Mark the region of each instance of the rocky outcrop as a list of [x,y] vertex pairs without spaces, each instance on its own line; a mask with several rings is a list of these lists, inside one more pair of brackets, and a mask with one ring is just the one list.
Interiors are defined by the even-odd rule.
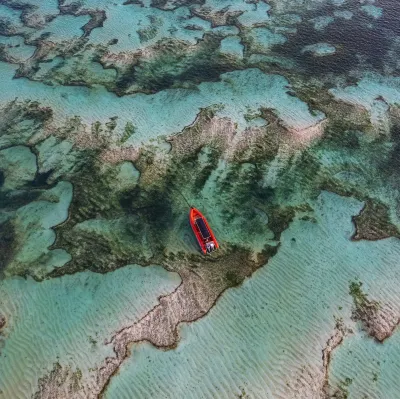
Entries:
[[0,314],[0,331],[5,327],[6,323],[6,319],[4,315]]
[[[323,383],[321,393],[321,398],[328,399],[334,397],[341,397],[339,396],[332,396],[332,388],[329,384],[329,370],[332,354],[336,348],[340,346],[344,339],[347,335],[352,333],[352,331],[346,327],[341,319],[337,319],[334,332],[332,336],[328,340],[325,347],[322,352],[323,370]],[[337,395],[339,393],[336,389],[334,395]]]
[[82,373],[78,370],[74,372],[68,367],[62,367],[59,363],[55,363],[52,371],[46,376],[40,379],[39,380],[39,386],[38,390],[35,394],[33,399],[53,399],[70,398],[83,399],[88,397],[84,391],[81,383]]
[[357,240],[377,240],[392,237],[400,238],[400,233],[396,226],[390,221],[389,212],[389,208],[385,205],[377,201],[367,200],[359,215],[353,217],[353,221],[355,225],[356,230],[351,240],[359,241]]
[[366,333],[377,340],[377,341],[382,342],[393,334],[394,330],[400,322],[400,314],[391,304],[382,304],[376,301],[368,299],[367,295],[361,290],[362,284],[361,282],[352,282],[350,285],[350,293],[353,298],[354,306],[352,314],[352,319],[355,321],[360,321]]

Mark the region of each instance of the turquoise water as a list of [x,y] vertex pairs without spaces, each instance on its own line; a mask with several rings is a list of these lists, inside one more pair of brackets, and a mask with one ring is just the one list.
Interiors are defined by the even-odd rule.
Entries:
[[44,2],[40,0],[25,0],[23,4],[28,4],[33,6],[35,7],[33,11],[35,13],[46,16],[47,15],[55,15],[59,14],[58,2],[55,0],[49,0],[45,2]]
[[180,283],[179,276],[167,272],[156,266],[146,268],[130,265],[106,276],[88,272],[51,280],[38,284],[31,279],[13,278],[0,285],[2,314],[7,318],[8,322],[2,349],[2,360],[0,366],[0,388],[4,397],[29,397],[37,391],[37,379],[51,370],[56,361],[65,366],[69,365],[74,370],[79,369],[88,379],[93,368],[106,356],[110,356],[112,351],[104,345],[104,341],[116,330],[141,317],[147,311],[157,304],[157,296],[169,293]]
[[[155,9],[149,10],[148,5],[150,1],[145,2],[148,7],[143,7],[139,5],[135,5],[128,7],[122,5],[122,0],[115,3],[109,4],[106,9],[109,13],[109,18],[106,20],[102,29],[96,29],[90,37],[90,42],[96,44],[104,43],[114,38],[115,33],[117,33],[118,43],[111,47],[113,52],[128,51],[136,51],[155,43],[163,38],[170,37],[190,42],[194,45],[197,40],[202,38],[204,34],[203,30],[210,30],[210,24],[200,19],[191,17],[189,9],[185,7],[181,7],[176,10],[167,12]],[[191,25],[200,26],[199,30],[192,30],[185,28]]]
[[263,28],[255,28],[250,31],[249,35],[252,41],[252,48],[254,45],[255,52],[263,52],[267,51],[275,45],[284,44],[287,40],[284,35],[271,32],[269,29]]
[[19,81],[12,80],[14,68],[4,63],[0,63],[0,68],[5,90],[2,94],[2,102],[9,101],[17,96],[21,99],[34,97],[45,106],[51,106],[57,117],[62,118],[78,115],[86,123],[93,123],[98,120],[104,123],[110,118],[118,115],[118,121],[121,130],[129,120],[136,126],[136,133],[132,140],[132,144],[138,140],[145,141],[158,136],[176,133],[193,122],[200,109],[214,105],[222,105],[220,115],[229,117],[238,124],[241,130],[246,127],[247,123],[243,116],[247,108],[256,109],[263,107],[274,107],[287,125],[296,128],[304,128],[323,118],[323,114],[318,112],[316,116],[311,115],[306,104],[296,98],[286,94],[288,83],[285,78],[275,75],[266,75],[255,69],[251,69],[241,72],[234,72],[224,75],[222,81],[216,84],[208,83],[203,83],[195,90],[166,90],[150,96],[140,94],[119,98],[100,87],[89,89],[78,87],[68,87],[58,88],[44,85],[34,82],[27,82],[22,86]]
[[47,25],[43,30],[39,30],[35,35],[30,36],[30,39],[35,39],[39,38],[43,34],[49,35],[47,39],[53,42],[57,42],[67,40],[67,41],[82,36],[83,32],[81,29],[90,19],[88,16],[80,16],[78,17],[66,15],[67,16],[59,16]]
[[231,54],[238,57],[242,57],[243,55],[243,45],[239,42],[242,40],[238,37],[232,36],[233,37],[228,37],[222,40],[221,43],[221,51],[225,53]]
[[369,110],[371,110],[374,100],[381,95],[388,104],[399,104],[400,100],[399,90],[400,84],[400,79],[397,77],[388,77],[372,74],[367,74],[364,78],[359,81],[356,86],[349,86],[342,89],[340,88],[331,89],[331,93],[338,98],[344,101],[361,105],[365,107]]
[[36,169],[36,157],[30,150],[28,147],[20,146],[16,146],[0,151],[0,162],[4,176],[4,182],[2,188],[2,190],[18,189],[19,188],[28,182],[34,180]]
[[351,383],[348,388],[348,392],[354,397],[361,396],[365,396],[374,398],[385,397],[396,397],[398,393],[395,382],[398,374],[399,357],[399,333],[393,336],[382,346],[360,334],[350,338],[338,351],[335,355],[332,362],[332,380],[336,383],[343,381],[347,378],[351,378]]
[[[314,399],[332,397],[398,399],[400,292],[398,261],[400,252],[399,167],[400,104],[398,6],[394,0],[355,2],[340,0],[285,0],[278,2],[226,0],[58,1],[14,0],[0,4],[0,399],[163,398],[223,398]],[[187,219],[188,204],[198,207],[208,219],[221,248],[210,256],[201,255]],[[387,328],[387,338],[381,343],[373,333]]]
[[360,8],[368,15],[376,19],[382,17],[383,12],[382,8],[374,6],[375,5],[365,5]]
[[316,44],[305,46],[302,51],[303,53],[310,52],[314,54],[316,56],[324,56],[334,54],[336,51],[335,47],[327,43],[316,43]]
[[4,45],[7,53],[10,57],[14,58],[19,61],[25,61],[31,57],[34,54],[35,48],[34,46],[25,45],[22,36],[14,36],[8,37],[4,36],[0,36],[0,43]]
[[[400,243],[392,239],[375,243],[367,242],[353,243],[348,240],[354,230],[350,217],[358,212],[363,204],[354,200],[344,199],[330,193],[322,193],[314,205],[316,222],[296,220],[283,235],[281,249],[267,267],[258,271],[240,287],[227,292],[207,317],[196,323],[180,326],[181,338],[178,349],[164,352],[145,344],[137,344],[132,350],[132,355],[112,382],[106,393],[107,398],[153,397],[158,395],[170,398],[186,396],[203,398],[212,397],[231,398],[244,392],[250,397],[267,397],[280,398],[297,397],[308,398],[317,397],[323,378],[321,353],[334,328],[336,318],[341,317],[354,328],[354,335],[345,339],[345,345],[335,352],[332,365],[333,381],[355,378],[351,391],[353,397],[361,397],[362,391],[370,394],[371,368],[379,375],[375,396],[395,397],[394,372],[389,365],[395,365],[399,355],[398,334],[392,337],[383,347],[364,335],[360,335],[350,319],[352,301],[348,291],[349,280],[362,279],[370,295],[383,301],[390,299],[397,308],[400,292],[397,282],[399,276],[395,266],[400,252]],[[348,350],[354,346],[363,358],[358,360],[358,353],[348,355]],[[381,367],[375,367],[368,361],[372,358],[382,363]],[[363,375],[362,380],[356,378],[358,373]]]
[[15,233],[19,244],[14,249],[14,257],[9,264],[9,268],[23,271],[24,269],[29,268],[31,263],[34,265],[38,262],[43,266],[39,269],[34,270],[33,275],[38,276],[44,275],[55,267],[62,266],[71,259],[68,253],[64,249],[48,250],[55,240],[55,234],[52,228],[58,224],[64,222],[68,216],[68,209],[72,196],[72,187],[70,183],[66,182],[60,182],[53,188],[45,192],[35,201],[18,209],[14,216]]
[[2,18],[2,19],[5,23],[9,24],[11,32],[15,32],[22,31],[23,29],[23,25],[20,19],[21,12],[17,10],[14,10],[2,4],[0,6],[0,14]]

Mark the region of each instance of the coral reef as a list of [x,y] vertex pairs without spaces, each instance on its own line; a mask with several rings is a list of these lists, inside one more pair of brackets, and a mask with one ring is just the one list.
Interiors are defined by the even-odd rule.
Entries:
[[51,399],[68,397],[73,398],[84,398],[85,396],[83,392],[81,383],[82,375],[79,370],[73,371],[69,368],[63,368],[59,363],[55,363],[54,367],[48,376],[44,377],[39,380],[39,390],[34,394],[34,399]]
[[400,238],[399,232],[396,226],[391,223],[388,213],[388,207],[375,201],[368,201],[358,216],[355,216],[353,219],[356,229],[352,239],[357,240],[365,239],[370,240],[374,240],[383,239],[389,237],[395,237]]
[[[97,357],[89,372],[83,373],[66,359],[52,358],[39,381],[37,374],[26,372],[35,398],[93,398],[103,395],[132,349],[144,341],[171,353],[179,347],[181,325],[204,318],[228,289],[241,286],[279,255],[282,246],[296,248],[305,230],[283,237],[294,222],[306,229],[319,229],[312,238],[336,233],[334,223],[325,223],[331,213],[340,218],[340,204],[319,212],[328,192],[362,201],[364,206],[346,214],[350,226],[339,233],[337,253],[376,244],[396,246],[400,226],[399,187],[400,110],[396,29],[400,11],[388,0],[379,1],[379,7],[339,1],[270,1],[218,2],[206,0],[117,0],[109,3],[88,1],[33,2],[29,0],[6,0],[0,3],[0,64],[4,86],[0,100],[0,289],[23,280],[40,285],[91,272],[105,276],[125,270],[127,265],[159,265],[182,280],[164,291],[157,302],[134,317],[129,314],[107,331],[107,342],[97,342],[93,330],[90,336]],[[307,398],[310,393],[324,397],[346,397],[352,389],[352,380],[346,378],[330,386],[330,365],[335,352],[351,331],[339,317],[333,335],[325,342],[316,367],[306,364],[286,386]],[[359,282],[349,284],[354,308],[347,315],[370,336],[382,343],[394,333],[400,317],[392,299],[370,300]],[[187,220],[188,204],[203,209],[221,244],[221,250],[206,258],[199,253]],[[20,309],[1,298],[0,328],[13,335],[14,312]],[[321,284],[315,276],[309,287]],[[355,279],[351,268],[346,279]],[[247,387],[241,388],[241,396],[246,397]],[[300,279],[294,272],[293,285]],[[282,295],[282,308],[288,305]],[[318,275],[317,265],[311,274]]]
[[382,342],[393,334],[394,330],[400,322],[400,315],[396,309],[389,304],[381,304],[378,302],[368,299],[367,295],[361,290],[362,284],[361,282],[352,282],[350,285],[350,294],[353,298],[354,308],[352,315],[353,320],[361,322],[367,334],[376,339],[377,341]]
[[323,383],[321,391],[321,397],[325,399],[334,398],[341,398],[344,393],[342,387],[335,389],[329,386],[329,369],[332,355],[335,350],[343,341],[346,336],[352,333],[352,331],[344,326],[343,320],[337,318],[336,322],[334,334],[330,337],[326,344],[326,346],[323,350],[322,355],[323,366],[324,374]]

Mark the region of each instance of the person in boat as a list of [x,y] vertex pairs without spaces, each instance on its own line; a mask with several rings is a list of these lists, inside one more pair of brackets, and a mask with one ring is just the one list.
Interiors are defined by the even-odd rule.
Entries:
[[207,242],[206,245],[207,252],[210,253],[215,250],[215,246],[214,242],[210,241],[211,242]]

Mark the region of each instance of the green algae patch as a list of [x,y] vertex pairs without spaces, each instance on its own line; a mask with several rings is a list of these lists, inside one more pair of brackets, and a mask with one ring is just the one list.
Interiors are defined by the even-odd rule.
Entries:
[[40,378],[38,382],[39,390],[33,395],[33,399],[40,399],[45,395],[52,394],[56,388],[57,385],[62,385],[62,383],[68,380],[69,381],[68,392],[73,395],[79,393],[82,389],[82,373],[80,369],[74,371],[69,367],[63,368],[57,361],[51,371],[47,376]]
[[37,67],[25,72],[31,80],[39,81],[52,86],[56,85],[59,86],[67,85],[92,87],[100,84],[111,91],[114,87],[117,76],[117,71],[112,68],[104,68],[100,62],[101,56],[105,51],[101,48],[95,48],[91,46],[83,46],[84,42],[77,42],[75,51],[61,52],[57,57],[53,57],[51,63],[46,59],[36,59]]
[[351,378],[348,377],[346,378],[338,384],[338,388],[334,393],[334,397],[340,399],[348,399],[349,397],[349,388],[351,385],[353,381]]
[[12,147],[0,151],[0,169],[3,173],[4,179],[2,186],[2,190],[14,190],[23,187],[35,179],[37,167],[36,162],[36,157],[28,147],[20,146]]
[[125,126],[124,133],[120,140],[122,144],[126,142],[135,132],[136,130],[135,126],[132,122],[128,121]]
[[26,101],[24,102],[15,100],[8,103],[0,108],[0,148],[10,147],[8,146],[26,145],[27,141],[35,135],[41,132],[45,125],[52,119],[52,110],[49,108],[41,107],[38,102],[30,101]]
[[9,258],[4,270],[5,276],[20,275],[31,275],[38,279],[42,278],[54,268],[62,266],[70,260],[70,255],[61,249],[54,251],[48,249],[54,242],[55,238],[55,234],[52,228],[67,219],[68,215],[68,209],[72,196],[72,186],[66,182],[60,182],[53,188],[49,190],[44,190],[37,199],[17,209],[12,220],[14,232],[12,239],[13,256]]
[[87,156],[87,153],[80,151],[75,148],[73,142],[66,140],[61,140],[55,136],[51,136],[46,139],[35,146],[35,148],[38,153],[38,166],[40,174],[48,174],[47,183],[53,183],[62,179],[68,179],[86,163],[85,157]]
[[153,39],[157,36],[158,31],[157,26],[160,22],[161,21],[156,18],[152,18],[150,19],[151,25],[137,30],[138,35],[141,43],[144,43],[149,41]]
[[[239,158],[239,150],[234,156],[234,161],[223,161],[224,153],[229,146],[233,126],[215,116],[216,110],[209,108],[202,111],[195,122],[178,135],[171,137],[169,141],[171,147],[164,152],[162,143],[142,147],[134,163],[102,164],[96,160],[96,154],[72,179],[74,191],[68,220],[56,228],[57,238],[54,248],[65,249],[73,258],[64,268],[57,269],[50,275],[54,276],[85,269],[101,272],[107,272],[130,262],[145,264],[175,260],[188,259],[197,252],[197,246],[187,220],[188,209],[186,199],[205,212],[221,243],[223,258],[230,251],[244,250],[256,257],[267,258],[276,252],[276,240],[294,217],[295,209],[280,208],[272,199],[271,188],[262,186],[263,174],[263,162],[273,160],[278,148],[278,140],[275,134],[273,141],[274,145],[266,145],[265,150],[270,155],[264,156],[263,149],[257,145],[269,132],[261,133],[254,146]],[[221,134],[209,135],[209,130],[221,129]],[[243,162],[243,158],[257,160],[256,164]],[[227,277],[231,284],[241,279]],[[196,262],[202,257],[195,256]]]
[[0,224],[0,276],[2,276],[7,265],[11,260],[14,254],[13,248],[15,244],[15,231],[12,222],[8,220]]
[[[116,84],[116,90],[119,95],[129,92],[133,92],[137,91],[142,92],[154,93],[165,89],[177,87],[192,87],[202,82],[213,81],[218,80],[221,74],[240,68],[241,64],[234,57],[220,52],[220,43],[222,38],[216,35],[206,35],[196,46],[192,46],[185,42],[171,39],[161,42],[152,48],[152,52],[153,56],[146,58],[142,57],[138,61],[134,61],[131,66],[124,67],[124,71],[120,71]],[[146,32],[149,33],[148,29],[154,28],[147,28]]]
[[354,281],[350,283],[349,288],[349,293],[352,297],[356,307],[360,307],[365,306],[368,300],[366,295],[361,288],[362,286],[362,282]]
[[[57,227],[57,238],[54,248],[66,248],[72,254],[72,260],[64,271],[60,270],[53,273],[60,273],[88,269],[100,272],[106,272],[122,266],[131,260],[135,259],[140,263],[147,264],[153,253],[152,245],[157,245],[151,235],[163,230],[165,215],[165,201],[165,195],[158,194],[154,191],[146,192],[138,188],[140,173],[130,162],[125,162],[115,165],[101,165],[93,160],[73,178],[74,194],[70,209],[70,216],[67,222]],[[157,206],[159,210],[157,215]]]

